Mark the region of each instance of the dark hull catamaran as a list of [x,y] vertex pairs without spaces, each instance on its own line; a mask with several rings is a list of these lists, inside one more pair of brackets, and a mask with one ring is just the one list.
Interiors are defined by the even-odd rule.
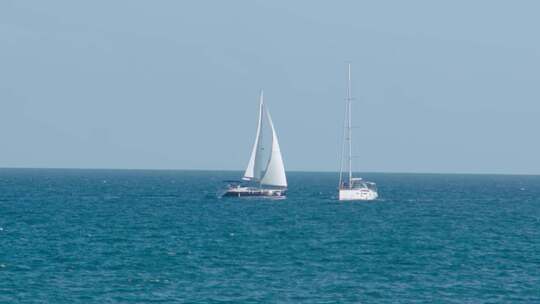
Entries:
[[[237,183],[229,184],[228,188],[222,197],[257,197],[280,198],[286,198],[287,183],[284,166],[277,136],[268,109],[264,106],[263,93],[261,90],[259,105],[259,113],[256,138],[248,165],[242,179],[252,184],[257,183],[259,187],[253,186],[247,186]],[[262,131],[263,121],[265,118],[271,131],[271,148],[268,159],[265,159],[265,149],[262,138]]]

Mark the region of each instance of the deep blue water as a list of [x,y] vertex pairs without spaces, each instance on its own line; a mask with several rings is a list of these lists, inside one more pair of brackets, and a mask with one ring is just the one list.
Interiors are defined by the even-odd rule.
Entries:
[[216,193],[223,185],[222,180],[237,178],[241,172],[0,169],[0,303],[321,303],[540,303],[540,176],[440,175],[403,174],[368,174],[364,176],[378,183],[381,199],[376,202],[339,203],[335,199],[336,173],[289,173],[290,190],[288,199],[280,201],[258,200],[216,199]]

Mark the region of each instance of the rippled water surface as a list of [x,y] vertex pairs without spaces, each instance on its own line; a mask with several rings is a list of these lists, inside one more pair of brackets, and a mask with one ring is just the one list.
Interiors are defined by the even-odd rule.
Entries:
[[290,190],[288,199],[279,201],[251,199],[245,200],[215,198],[224,180],[238,177],[240,172],[62,170],[0,169],[0,303],[262,303],[478,303],[511,302],[540,303],[540,176],[370,174],[365,176],[378,183],[381,199],[376,202],[339,203],[335,199],[336,175],[328,173],[289,173]]

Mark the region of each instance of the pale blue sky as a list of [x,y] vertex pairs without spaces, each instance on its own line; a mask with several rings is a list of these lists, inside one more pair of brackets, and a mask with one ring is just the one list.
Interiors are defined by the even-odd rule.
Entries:
[[14,1],[0,1],[0,167],[150,168],[167,169],[243,169],[247,163],[255,131],[258,91],[264,87],[267,104],[271,110],[288,170],[337,170],[344,101],[346,61],[353,62],[353,90],[357,148],[357,168],[362,171],[409,172],[540,173],[540,41],[538,37],[540,1],[146,1]]

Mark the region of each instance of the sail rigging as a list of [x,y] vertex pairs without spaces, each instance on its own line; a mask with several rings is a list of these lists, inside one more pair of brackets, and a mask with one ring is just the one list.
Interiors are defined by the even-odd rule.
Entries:
[[[259,118],[258,120],[256,136],[249,162],[243,177],[244,180],[258,182],[262,185],[276,186],[281,187],[287,187],[287,183],[285,173],[282,157],[277,137],[270,114],[264,103],[264,96],[261,90],[259,106]],[[271,142],[271,151],[267,161],[265,161],[265,145],[263,141],[263,121],[265,117],[272,133]]]
[[344,183],[343,171],[345,170],[344,165],[346,165],[348,173],[347,180],[346,184],[350,187],[352,186],[352,126],[352,111],[351,76],[351,66],[349,62],[348,67],[348,76],[347,83],[346,104],[345,117],[344,136],[343,134],[344,139],[342,147],[341,155],[340,176],[339,187],[341,188]]

